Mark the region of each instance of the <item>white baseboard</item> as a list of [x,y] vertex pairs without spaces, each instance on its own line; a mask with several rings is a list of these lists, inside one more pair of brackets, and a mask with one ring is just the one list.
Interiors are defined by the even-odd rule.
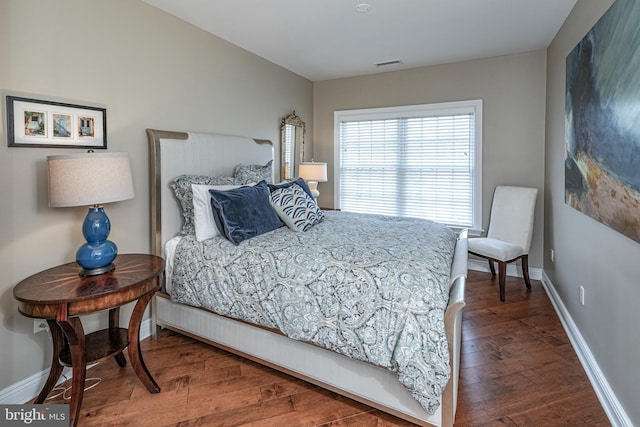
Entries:
[[588,346],[555,289],[549,277],[543,271],[542,283],[556,311],[578,357],[604,410],[613,426],[628,427],[633,427],[633,424],[615,395]]
[[[530,279],[540,280],[546,291],[580,361],[603,408],[613,426],[628,427],[633,427],[632,423],[612,390],[589,348],[555,289],[550,279],[540,268],[529,268]],[[484,260],[468,259],[468,266],[470,270],[489,272],[488,262]],[[507,276],[522,277],[522,270],[520,266],[513,263],[507,265]]]
[[[49,369],[45,369],[0,391],[0,403],[5,404],[23,404],[35,398],[43,387],[49,374]],[[140,332],[140,340],[151,336],[151,319],[147,319],[141,323]],[[71,372],[71,368],[64,368],[63,373],[58,383],[59,384],[72,377]],[[96,365],[88,366],[89,368]]]

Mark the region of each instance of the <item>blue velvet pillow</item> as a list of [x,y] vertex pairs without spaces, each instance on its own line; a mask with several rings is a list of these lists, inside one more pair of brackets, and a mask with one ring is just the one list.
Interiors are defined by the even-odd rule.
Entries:
[[284,225],[271,205],[269,198],[270,194],[266,182],[261,180],[257,185],[228,190],[209,190],[215,223],[221,234],[236,245],[243,241],[276,229]]
[[289,182],[285,182],[278,184],[268,184],[269,189],[271,193],[278,189],[282,189],[291,187],[292,185],[296,184],[302,188],[313,200],[315,200],[307,184],[303,178],[299,178],[294,181]]

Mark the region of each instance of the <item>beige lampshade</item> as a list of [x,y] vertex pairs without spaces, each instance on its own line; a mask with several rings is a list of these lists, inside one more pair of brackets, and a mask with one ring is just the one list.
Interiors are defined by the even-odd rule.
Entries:
[[127,153],[89,153],[47,156],[49,206],[54,207],[64,207],[97,205],[134,198],[134,192],[129,158]]
[[327,180],[327,163],[321,162],[300,162],[299,167],[299,176],[307,181],[326,182]]

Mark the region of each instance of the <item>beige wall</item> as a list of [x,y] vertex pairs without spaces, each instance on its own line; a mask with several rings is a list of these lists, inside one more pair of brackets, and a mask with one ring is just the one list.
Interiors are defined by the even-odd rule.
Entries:
[[[640,244],[595,221],[564,203],[564,157],[565,61],[568,54],[597,21],[613,2],[612,0],[580,0],[548,49],[545,169],[547,173],[545,185],[545,253],[555,249],[556,262],[545,259],[544,270],[558,293],[614,393],[635,425],[640,425],[640,407],[637,403],[640,395],[640,372],[637,363],[640,352],[640,335],[637,328],[640,323],[640,285],[638,277],[638,261],[640,257]],[[585,306],[579,304],[579,285],[585,286]]]
[[[329,162],[330,176],[333,172],[333,112],[337,110],[475,99],[484,99],[483,216],[487,225],[492,189],[499,183],[533,186],[545,191],[539,196],[530,266],[544,268],[629,416],[640,425],[640,409],[634,404],[640,394],[640,379],[635,364],[640,348],[638,331],[640,294],[635,263],[640,256],[639,245],[563,204],[564,58],[613,1],[580,0],[548,51],[548,62],[544,51],[390,73],[312,83],[136,0],[58,0],[51,2],[32,0],[0,0],[0,91],[4,94],[18,94],[100,104],[107,107],[109,151],[127,151],[132,160],[136,198],[106,206],[113,224],[112,238],[124,253],[149,251],[148,152],[144,129],[149,127],[220,132],[278,140],[280,118],[294,110],[307,122],[310,153],[316,160]],[[51,345],[46,334],[33,335],[33,322],[17,313],[11,290],[20,280],[44,268],[73,260],[76,248],[83,242],[79,227],[86,211],[80,208],[54,209],[47,207],[45,156],[77,150],[7,148],[3,104],[0,134],[0,338],[0,390],[49,367]],[[333,180],[320,184],[322,206],[333,205]],[[586,306],[577,304],[577,284],[586,286]],[[100,315],[88,320],[92,326],[103,325],[107,319]],[[555,264],[543,256],[552,248],[557,252]]]
[[544,156],[544,123],[546,51],[528,53],[358,77],[316,82],[314,86],[314,160],[328,162],[329,182],[320,184],[320,206],[333,207],[334,140],[333,127],[334,111],[341,110],[479,99],[483,99],[483,227],[487,228],[493,189],[499,184],[531,186],[539,189],[535,220],[535,228],[531,251],[530,266],[541,268],[542,262]]
[[[108,151],[127,151],[131,157],[136,197],[132,200],[106,205],[112,224],[111,239],[117,243],[121,252],[149,252],[148,150],[144,128],[208,131],[270,139],[278,146],[280,119],[295,110],[309,124],[308,136],[312,135],[312,82],[193,27],[138,0],[0,0],[0,89],[2,95],[16,94],[101,104],[107,107]],[[3,100],[0,140],[0,325],[0,390],[47,368],[50,363],[51,346],[47,334],[33,334],[33,322],[19,314],[12,296],[12,287],[22,279],[43,269],[74,260],[75,249],[82,243],[81,222],[87,210],[83,208],[48,208],[45,156],[82,151],[70,149],[7,148],[4,104]],[[93,327],[106,325],[106,314],[87,319]]]

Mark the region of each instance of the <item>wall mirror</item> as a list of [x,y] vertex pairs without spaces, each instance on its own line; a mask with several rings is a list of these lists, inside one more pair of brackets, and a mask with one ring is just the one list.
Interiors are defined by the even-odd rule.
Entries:
[[304,158],[304,148],[305,124],[293,110],[293,113],[282,119],[281,126],[281,180],[291,180],[297,178],[299,173],[299,164]]

